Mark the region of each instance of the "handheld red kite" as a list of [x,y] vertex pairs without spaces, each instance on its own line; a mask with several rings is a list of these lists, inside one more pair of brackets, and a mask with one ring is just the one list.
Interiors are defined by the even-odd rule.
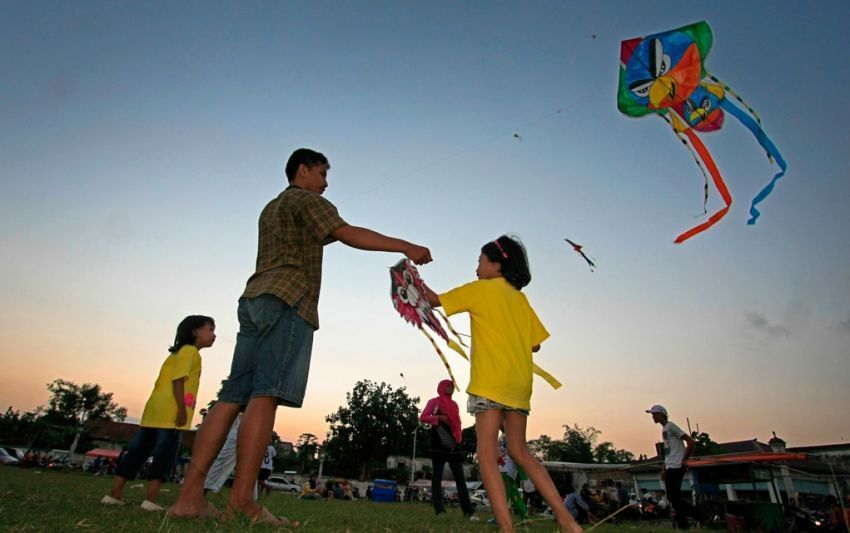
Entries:
[[[436,342],[422,325],[426,326],[446,341],[449,347],[468,359],[467,355],[458,343],[450,339],[445,329],[437,318],[426,297],[424,285],[414,265],[408,259],[403,259],[390,268],[391,286],[391,299],[395,308],[404,319],[418,328],[429,340],[441,359],[457,389],[458,387],[448,362]],[[459,335],[453,329],[445,316],[441,314],[447,328],[460,340]]]

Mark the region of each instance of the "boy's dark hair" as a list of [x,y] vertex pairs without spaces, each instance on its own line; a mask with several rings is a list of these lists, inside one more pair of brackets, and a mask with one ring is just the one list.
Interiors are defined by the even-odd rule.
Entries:
[[167,350],[172,354],[177,352],[181,348],[186,345],[194,345],[196,339],[193,331],[207,324],[215,326],[214,319],[210,317],[201,315],[190,315],[183,319],[179,324],[177,328],[174,344]]
[[318,165],[326,165],[330,168],[329,162],[323,154],[307,148],[299,148],[292,153],[285,167],[285,173],[290,183],[295,178],[299,165],[303,164],[309,168]]
[[520,290],[531,282],[531,275],[525,249],[518,237],[503,235],[493,241],[489,242],[482,247],[481,251],[490,261],[499,263],[502,277],[518,290]]

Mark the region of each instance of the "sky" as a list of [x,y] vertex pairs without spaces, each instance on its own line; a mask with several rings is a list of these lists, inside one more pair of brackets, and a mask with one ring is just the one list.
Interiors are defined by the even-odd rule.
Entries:
[[[660,402],[680,426],[708,432],[715,441],[769,439],[773,430],[791,446],[847,442],[850,437],[850,222],[847,148],[850,107],[841,96],[850,82],[847,1],[717,3],[611,2],[246,2],[2,1],[0,7],[0,406],[27,412],[48,401],[46,384],[56,379],[99,384],[137,420],[181,319],[188,314],[210,314],[217,322],[218,342],[204,351],[199,406],[211,401],[228,372],[237,329],[236,304],[255,263],[258,212],[287,185],[282,168],[293,149],[310,146],[331,160],[327,196],[347,222],[428,246],[435,260],[419,273],[438,292],[472,281],[481,245],[504,233],[518,234],[527,247],[533,280],[524,291],[551,333],[536,361],[565,384],[558,391],[536,378],[527,437],[562,437],[564,425],[592,426],[619,448],[651,455],[660,433],[644,410]],[[367,379],[404,388],[424,405],[446,373],[426,338],[400,319],[390,304],[388,270],[400,254],[364,252],[337,243],[326,247],[320,313],[304,407],[279,409],[275,429],[285,441],[328,431],[324,418],[341,406],[357,381]],[[620,41],[703,20],[709,22],[715,38],[706,66],[754,107],[789,166],[753,227],[746,225],[749,202],[777,171],[748,130],[729,115],[721,131],[701,135],[729,186],[734,201],[727,217],[707,232],[676,246],[675,236],[702,221],[703,175],[662,119],[624,117],[616,107]],[[593,273],[562,239],[578,241],[599,264]],[[468,363],[446,351],[459,383],[469,383]],[[452,325],[468,333],[468,318],[456,316]],[[723,205],[712,188],[709,213]]]

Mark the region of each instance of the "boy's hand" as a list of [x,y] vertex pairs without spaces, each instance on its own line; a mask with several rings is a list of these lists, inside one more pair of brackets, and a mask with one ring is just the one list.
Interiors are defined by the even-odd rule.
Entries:
[[178,409],[177,416],[175,420],[176,427],[181,427],[185,425],[187,421],[187,413],[185,407]]
[[405,251],[405,255],[416,264],[420,265],[428,263],[432,261],[430,250],[425,247],[413,244],[411,244],[410,248]]

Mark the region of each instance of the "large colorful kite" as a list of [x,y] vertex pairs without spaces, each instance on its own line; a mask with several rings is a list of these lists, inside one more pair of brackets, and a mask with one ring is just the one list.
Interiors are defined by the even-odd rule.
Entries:
[[[465,346],[458,333],[453,329],[447,317],[431,307],[426,297],[424,284],[415,266],[408,259],[403,259],[390,268],[391,286],[391,299],[394,307],[405,320],[418,328],[429,340],[439,356],[456,388],[460,390],[454,377],[450,365],[436,341],[426,330],[425,325],[440,337],[445,340],[449,347],[469,361],[468,356],[461,345]],[[533,362],[532,367],[533,373],[540,376],[555,389],[561,387],[561,382]],[[450,339],[446,331],[446,327],[458,341]],[[445,329],[437,317],[437,313],[445,324]]]
[[[787,165],[776,147],[763,130],[758,114],[739,97],[732,89],[707,71],[705,61],[711,47],[713,38],[709,25],[702,21],[678,29],[622,41],[618,101],[618,109],[628,116],[639,117],[654,113],[668,122],[679,139],[688,147],[705,176],[705,203],[708,197],[708,176],[704,174],[706,168],[726,205],[705,222],[679,235],[674,242],[680,243],[712,226],[726,215],[732,202],[732,198],[710,154],[695,132],[708,132],[721,129],[725,110],[751,131],[771,161],[776,161],[781,171],[752,199],[748,224],[753,225],[760,215],[756,206],[770,194],[777,180],[785,174]],[[730,101],[728,96],[732,96],[746,111]]]

